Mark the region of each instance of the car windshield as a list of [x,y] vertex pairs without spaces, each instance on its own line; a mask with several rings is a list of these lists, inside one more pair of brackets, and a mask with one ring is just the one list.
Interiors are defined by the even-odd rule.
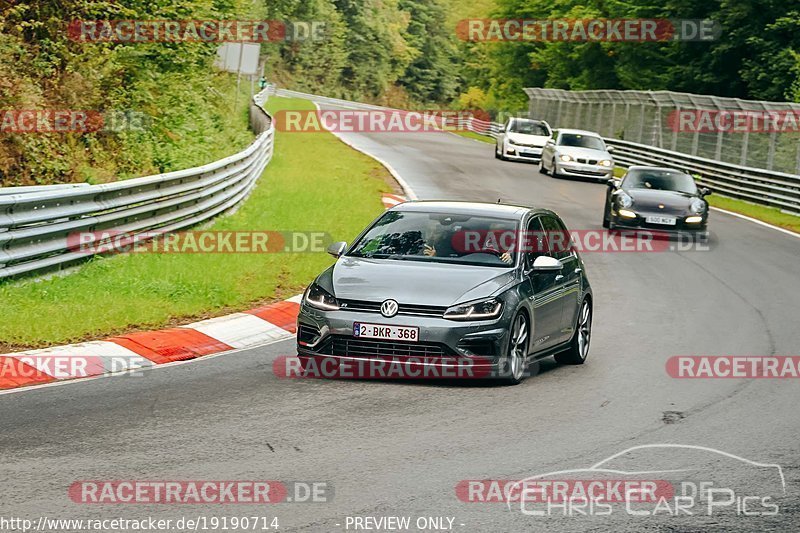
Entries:
[[348,256],[393,260],[407,260],[498,267],[510,267],[515,264],[514,238],[518,228],[516,220],[455,213],[446,213],[389,211],[379,218],[353,246]]
[[542,136],[550,136],[550,132],[544,124],[539,122],[526,120],[513,120],[508,129],[509,132],[531,135]]
[[675,191],[693,194],[697,194],[697,187],[692,176],[682,172],[670,170],[630,170],[622,182],[622,188],[626,190],[635,189],[644,189],[668,191]]
[[571,133],[562,133],[558,144],[562,146],[578,147],[599,150],[605,150],[605,146],[602,140],[596,136]]

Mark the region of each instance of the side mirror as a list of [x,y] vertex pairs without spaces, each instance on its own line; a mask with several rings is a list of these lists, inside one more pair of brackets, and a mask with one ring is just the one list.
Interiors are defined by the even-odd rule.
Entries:
[[552,138],[547,140],[546,145],[550,145],[551,146],[555,144],[554,138],[553,140]]
[[704,197],[708,195],[712,194],[712,190],[706,187],[702,187],[704,188],[700,188],[699,191],[700,195]]
[[614,146],[607,146],[606,148],[608,153],[613,153],[615,150]]
[[327,253],[334,257],[339,258],[343,254],[347,247],[347,243],[342,241],[336,242],[331,244],[327,249]]
[[611,178],[607,180],[607,184],[609,187],[618,188],[621,182],[618,178]]
[[533,264],[533,272],[552,272],[559,271],[563,269],[563,265],[559,260],[552,257],[543,255],[536,258]]

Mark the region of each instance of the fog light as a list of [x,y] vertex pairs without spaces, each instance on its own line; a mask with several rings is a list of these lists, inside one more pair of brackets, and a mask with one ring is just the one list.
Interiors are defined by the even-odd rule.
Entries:
[[702,222],[702,217],[700,216],[690,216],[685,219],[685,223],[691,224],[698,223]]
[[635,218],[636,214],[632,211],[625,209],[619,209],[618,212],[619,216],[627,218]]

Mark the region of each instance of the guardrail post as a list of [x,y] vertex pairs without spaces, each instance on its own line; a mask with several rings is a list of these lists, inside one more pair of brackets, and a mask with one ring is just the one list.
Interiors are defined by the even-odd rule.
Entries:
[[799,176],[800,174],[800,143],[798,143],[797,146],[797,151],[796,168],[796,172]]
[[741,156],[740,161],[740,166],[747,166],[748,155],[749,135],[749,130],[745,130],[742,140]]
[[774,161],[776,146],[777,139],[777,135],[775,131],[770,133],[769,139],[769,143],[767,163],[767,169],[772,170],[774,167]]

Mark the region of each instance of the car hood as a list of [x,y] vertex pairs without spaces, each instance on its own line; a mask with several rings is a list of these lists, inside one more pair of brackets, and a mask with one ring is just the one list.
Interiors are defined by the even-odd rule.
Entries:
[[507,136],[509,140],[515,143],[528,144],[543,147],[550,138],[549,136],[543,136],[511,132],[507,132]]
[[691,202],[698,196],[683,192],[673,191],[638,189],[632,189],[625,192],[633,199],[633,208],[647,211],[680,214],[687,213],[690,209]]
[[611,155],[606,150],[598,150],[580,147],[566,146],[558,146],[556,151],[560,154],[566,154],[571,156],[574,158],[581,158],[602,160],[605,159],[612,159]]
[[446,306],[494,295],[500,289],[514,281],[514,269],[411,261],[366,259],[346,256],[339,259],[336,264],[320,276],[323,286],[329,283],[336,298],[372,301],[391,299],[407,304]]

